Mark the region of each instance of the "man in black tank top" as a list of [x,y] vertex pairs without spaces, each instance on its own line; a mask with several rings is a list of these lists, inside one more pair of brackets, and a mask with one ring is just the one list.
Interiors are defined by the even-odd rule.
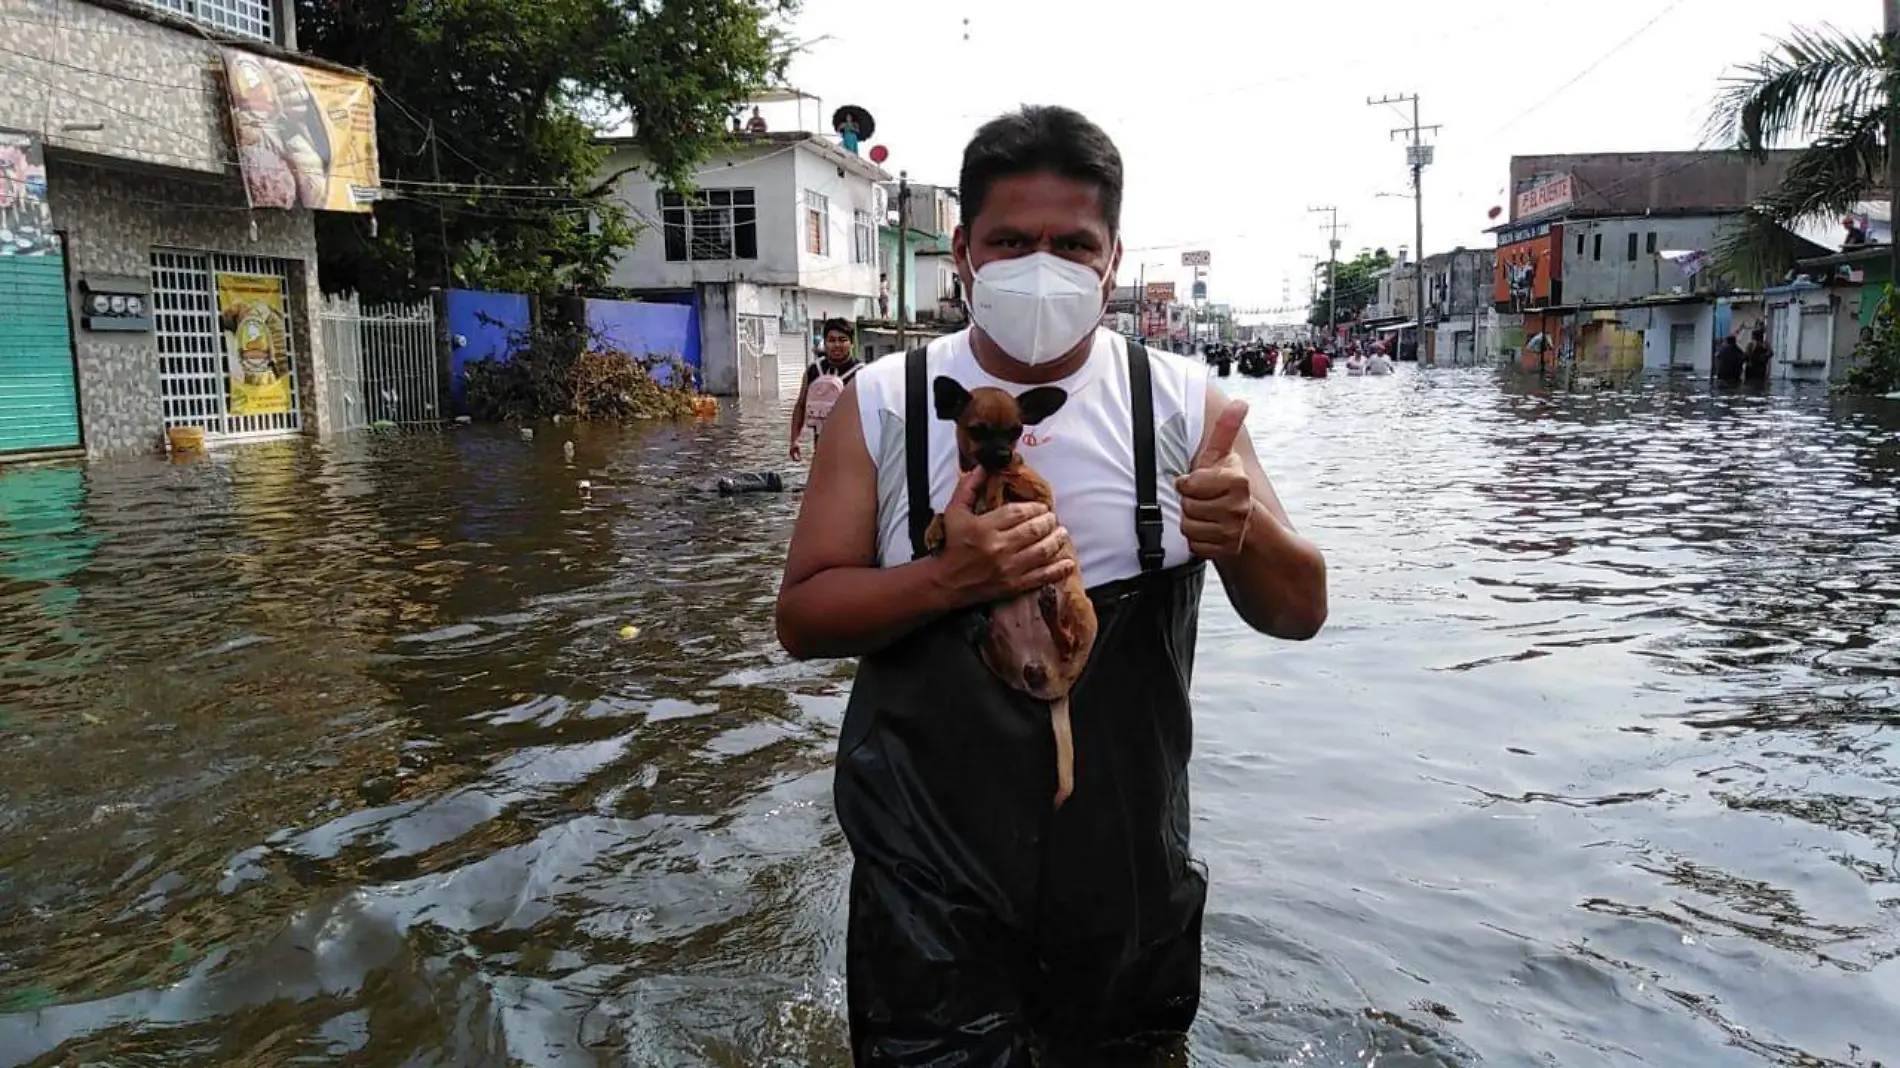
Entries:
[[789,454],[795,462],[803,459],[802,438],[808,422],[812,423],[814,443],[836,397],[825,397],[822,412],[812,412],[809,407],[813,385],[821,378],[832,377],[848,382],[861,365],[854,352],[854,329],[847,320],[833,318],[824,323],[824,348],[821,356],[808,367],[803,379],[793,413]]
[[[1191,672],[1204,573],[1211,561],[1237,614],[1258,632],[1291,640],[1312,637],[1326,618],[1325,560],[1292,528],[1242,428],[1247,406],[1208,386],[1203,436],[1191,466],[1166,486],[1157,472],[1153,355],[1129,345],[1126,390],[1081,390],[1068,404],[1127,404],[1132,436],[1134,577],[1089,588],[1099,623],[1093,654],[1071,694],[1077,792],[1056,810],[1049,707],[1008,688],[985,668],[970,639],[988,604],[1063,580],[1075,565],[1056,517],[1041,505],[1006,504],[979,517],[971,512],[982,468],[964,474],[943,510],[945,548],[932,556],[922,546],[932,515],[927,366],[922,350],[904,357],[902,470],[870,455],[853,384],[833,408],[807,486],[777,605],[778,636],[794,657],[861,657],[840,739],[834,798],[853,855],[847,961],[851,1045],[857,1066],[980,1068],[1147,1063],[1157,1050],[1179,1046],[1198,1009],[1205,874],[1188,847]],[[1121,156],[1102,130],[1066,108],[1031,107],[987,123],[966,149],[960,183],[962,220],[952,242],[974,321],[968,340],[984,373],[1024,389],[1067,379],[1093,357],[1095,330],[1120,261]],[[908,501],[909,563],[892,564],[879,553],[880,510],[901,477]],[[1179,539],[1171,539],[1159,500],[1179,501]],[[882,363],[864,372],[894,389]]]

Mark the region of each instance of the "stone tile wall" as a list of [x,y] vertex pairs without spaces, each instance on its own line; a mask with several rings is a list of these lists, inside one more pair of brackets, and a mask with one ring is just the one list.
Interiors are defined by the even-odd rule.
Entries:
[[[315,398],[329,396],[328,370],[313,313],[320,306],[313,215],[309,211],[249,210],[239,178],[195,180],[96,166],[56,153],[48,163],[49,196],[56,226],[65,232],[69,270],[75,285],[90,273],[151,278],[151,251],[162,248],[270,257],[291,261],[291,314],[298,357],[299,402],[305,433],[328,433],[326,414]],[[83,329],[75,313],[73,323],[79,378],[81,415],[89,456],[106,457],[149,452],[162,446],[163,422],[156,343],[153,334],[92,333]]]
[[0,25],[6,29],[0,59],[0,125],[40,133],[50,146],[184,170],[223,175],[236,155],[231,143],[228,105],[222,90],[219,47],[204,36],[79,0],[0,0]]

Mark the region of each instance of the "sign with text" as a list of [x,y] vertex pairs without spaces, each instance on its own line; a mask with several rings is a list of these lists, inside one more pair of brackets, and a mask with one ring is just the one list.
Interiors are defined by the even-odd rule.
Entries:
[[1145,286],[1145,299],[1151,302],[1170,302],[1174,300],[1176,295],[1174,282],[1147,282]]
[[1548,304],[1559,298],[1562,269],[1562,227],[1546,223],[1514,228],[1499,233],[1494,280],[1494,304],[1516,310]]
[[1207,250],[1183,251],[1180,264],[1185,267],[1211,267],[1211,252]]
[[367,77],[308,68],[228,47],[224,59],[240,166],[253,208],[301,208],[346,212],[369,212],[380,191],[373,88]]
[[272,276],[220,273],[215,276],[220,320],[223,330],[229,376],[229,409],[232,415],[283,414],[292,410],[290,364],[282,283]]
[[1568,173],[1549,177],[1532,185],[1517,196],[1515,218],[1520,221],[1566,208],[1574,203],[1574,181]]

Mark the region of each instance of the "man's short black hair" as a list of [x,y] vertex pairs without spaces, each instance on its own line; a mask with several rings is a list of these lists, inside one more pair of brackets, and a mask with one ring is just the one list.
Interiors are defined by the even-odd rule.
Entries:
[[841,318],[832,318],[824,321],[822,334],[827,336],[833,333],[838,333],[849,339],[854,339],[855,333],[853,326],[849,321]]
[[959,179],[962,224],[967,228],[981,211],[993,185],[1001,179],[1046,170],[1067,179],[1094,184],[1099,190],[1103,217],[1111,235],[1118,234],[1123,184],[1123,165],[1119,151],[1105,132],[1080,113],[1060,106],[1031,105],[991,120],[977,131],[965,149]]

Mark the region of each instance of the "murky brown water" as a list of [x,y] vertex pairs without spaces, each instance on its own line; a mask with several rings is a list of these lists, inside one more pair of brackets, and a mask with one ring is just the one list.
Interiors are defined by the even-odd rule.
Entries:
[[[579,433],[575,469],[549,429],[530,446],[503,432],[247,448],[195,464],[6,469],[0,488],[0,1065],[841,1065],[842,885],[847,856],[829,811],[829,768],[849,666],[791,664],[775,646],[770,610],[795,497],[716,498],[693,487],[723,471],[777,466],[784,414],[761,409],[690,429]],[[1900,782],[1889,749],[1900,714],[1900,405],[1857,410],[1816,398],[1649,394],[1542,398],[1475,373],[1375,380],[1230,382],[1257,402],[1251,428],[1292,510],[1332,558],[1334,618],[1319,642],[1283,646],[1245,635],[1212,586],[1198,666],[1197,840],[1214,878],[1196,1065],[1861,1065],[1900,1062]]]

